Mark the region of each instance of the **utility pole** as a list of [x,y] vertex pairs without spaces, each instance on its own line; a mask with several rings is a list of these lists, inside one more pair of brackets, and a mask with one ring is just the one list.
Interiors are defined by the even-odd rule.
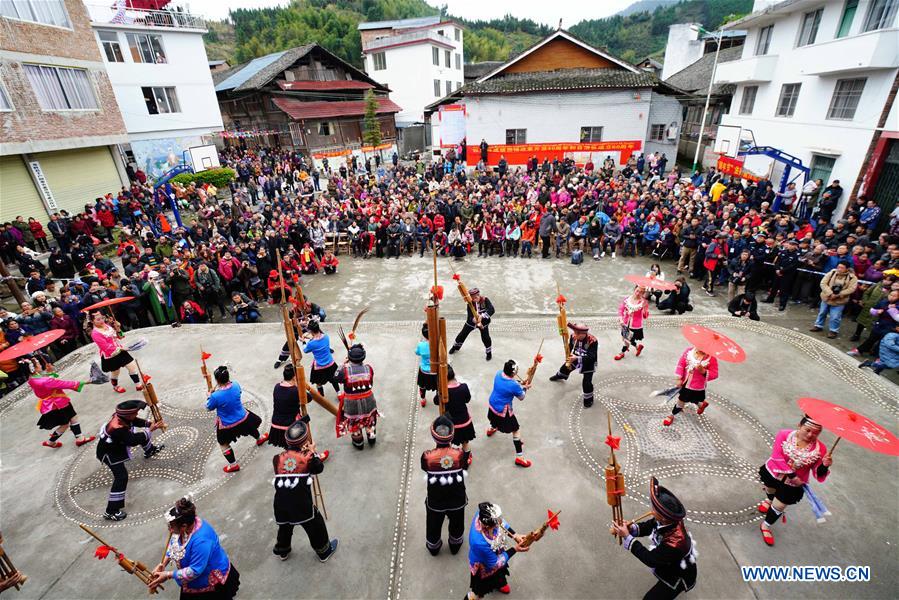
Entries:
[[[711,93],[715,78],[717,64],[721,47],[723,32],[719,30],[717,33],[716,43],[717,45],[710,79],[707,90],[704,109],[702,115],[699,136],[697,142],[696,149],[690,175],[692,176],[696,171],[699,160],[705,128]],[[696,29],[701,33],[710,33],[700,26],[696,25]]]
[[20,306],[27,301],[21,290],[10,273],[4,261],[0,258],[0,276],[6,283],[9,290]]

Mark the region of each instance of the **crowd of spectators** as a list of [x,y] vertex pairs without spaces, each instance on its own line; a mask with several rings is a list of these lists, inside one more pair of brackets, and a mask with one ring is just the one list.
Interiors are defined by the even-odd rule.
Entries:
[[[60,355],[85,342],[83,308],[110,297],[131,297],[113,310],[125,329],[154,325],[211,322],[221,318],[247,324],[260,319],[259,304],[281,299],[278,254],[288,286],[303,275],[337,273],[340,252],[358,258],[392,258],[433,252],[461,260],[467,256],[525,260],[624,260],[633,255],[649,256],[676,269],[676,290],[655,299],[661,309],[682,313],[691,309],[691,280],[709,295],[725,289],[730,314],[758,320],[758,302],[770,302],[785,310],[791,302],[819,309],[812,329],[836,338],[844,314],[856,319],[855,340],[869,330],[857,353],[878,356],[879,347],[892,345],[899,317],[899,208],[890,214],[886,232],[877,232],[881,208],[863,197],[852,200],[840,215],[834,213],[845,193],[839,182],[811,182],[778,194],[770,181],[750,182],[725,178],[713,170],[684,175],[656,155],[632,157],[622,166],[607,157],[601,165],[531,159],[525,167],[512,168],[502,159],[498,167],[465,169],[461,160],[411,163],[375,158],[319,169],[295,152],[273,148],[230,148],[221,153],[222,162],[237,172],[228,194],[206,185],[169,186],[158,195],[141,179],[86,206],[81,214],[57,213],[45,224],[21,217],[0,226],[0,258],[19,269],[28,300],[16,314],[1,312],[0,348],[18,342],[22,337],[59,327],[67,332],[52,350]],[[171,199],[185,215],[184,227],[173,226],[171,212],[161,207]],[[12,381],[28,375],[13,364],[0,364]]]

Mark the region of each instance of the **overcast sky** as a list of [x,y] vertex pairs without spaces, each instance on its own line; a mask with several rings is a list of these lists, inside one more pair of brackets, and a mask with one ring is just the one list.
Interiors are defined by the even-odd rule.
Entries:
[[[519,18],[528,18],[554,27],[558,24],[559,18],[563,19],[563,27],[570,27],[581,20],[609,16],[631,4],[636,0],[602,0],[591,2],[580,0],[432,0],[428,2],[434,7],[446,3],[450,14],[472,20],[500,18],[506,14],[511,14]],[[227,17],[229,9],[285,6],[288,0],[174,0],[171,5],[183,5],[189,7],[190,12],[210,18],[222,20]]]

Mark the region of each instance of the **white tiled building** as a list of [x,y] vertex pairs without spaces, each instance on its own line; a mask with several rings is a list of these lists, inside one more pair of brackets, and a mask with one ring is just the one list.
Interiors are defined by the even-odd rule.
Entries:
[[[876,188],[896,181],[879,175],[899,166],[899,101],[886,114],[884,110],[899,66],[899,0],[789,0],[777,3],[756,0],[753,13],[725,27],[749,30],[741,59],[717,65],[716,82],[737,85],[729,114],[724,117],[721,124],[740,126],[751,131],[758,146],[773,146],[802,160],[811,170],[811,178],[823,178],[826,184],[838,178],[846,191],[836,213],[840,215],[861,172],[863,179],[862,191],[871,196],[896,199],[897,192]],[[770,159],[750,156],[745,165],[756,173],[768,172]],[[871,158],[867,153],[875,131],[882,127],[881,142]],[[868,168],[879,162],[879,169]]]
[[360,31],[365,72],[374,79],[390,88],[392,99],[404,110],[395,116],[399,127],[424,120],[424,108],[436,100],[461,88],[464,82],[464,33],[461,25],[436,16],[413,19],[362,23],[358,26]]
[[93,29],[131,144],[122,145],[123,154],[150,175],[158,175],[182,159],[182,153],[190,147],[212,143],[211,134],[222,130],[222,121],[203,40],[206,27],[202,18],[184,12],[123,9],[107,4],[94,5],[89,3],[87,7]]

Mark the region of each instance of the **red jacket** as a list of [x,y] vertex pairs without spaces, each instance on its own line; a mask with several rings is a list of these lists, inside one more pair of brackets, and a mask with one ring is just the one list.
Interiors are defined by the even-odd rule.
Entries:
[[46,238],[46,232],[44,231],[41,223],[37,221],[29,222],[29,227],[31,231],[34,238],[38,239],[42,238]]
[[105,228],[110,228],[114,227],[115,223],[115,216],[109,209],[105,208],[97,211],[97,217],[99,221],[101,226]]

